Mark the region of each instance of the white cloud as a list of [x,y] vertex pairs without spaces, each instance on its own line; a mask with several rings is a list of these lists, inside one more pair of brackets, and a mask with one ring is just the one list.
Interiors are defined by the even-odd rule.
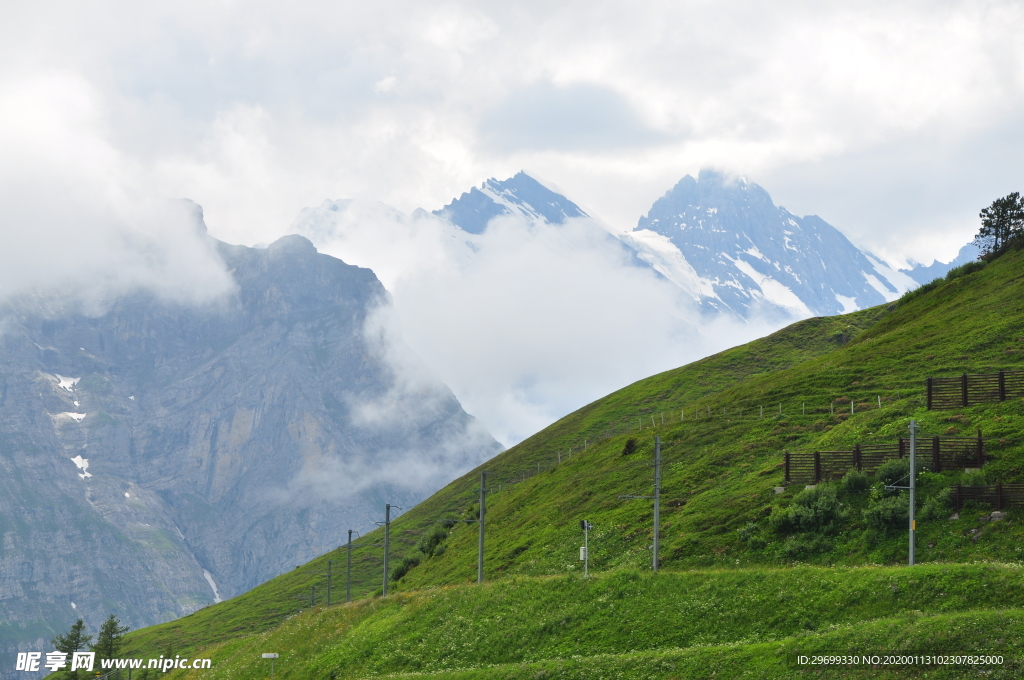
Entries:
[[[434,208],[487,176],[508,176],[523,166],[559,182],[573,198],[618,227],[627,226],[683,174],[708,165],[747,173],[795,211],[819,213],[873,252],[929,260],[954,248],[972,234],[980,206],[1024,182],[1019,125],[1023,106],[1024,8],[1013,2],[882,3],[627,2],[495,3],[446,2],[241,4],[188,2],[150,5],[119,1],[20,6],[0,26],[0,77],[6,81],[56,72],[86,85],[113,151],[137,164],[154,194],[189,196],[206,207],[214,233],[234,242],[272,241],[298,207],[341,196],[382,200],[407,212],[418,206]],[[69,111],[83,106],[75,87],[66,89]],[[32,143],[56,147],[57,137]]]
[[208,302],[232,290],[232,282],[199,228],[195,204],[162,199],[151,193],[144,177],[145,171],[110,144],[105,134],[102,105],[94,89],[80,78],[59,72],[0,82],[0,299],[33,288],[47,289],[86,304],[88,310],[97,311],[118,294],[141,289],[177,302]]
[[690,296],[632,259],[631,250],[590,220],[571,220],[563,225],[531,224],[513,217],[494,219],[482,235],[469,235],[430,215],[410,216],[377,203],[331,202],[303,212],[292,228],[310,237],[321,250],[353,264],[371,267],[393,295],[403,337],[453,390],[468,411],[481,419],[502,444],[511,445],[575,409],[628,383],[766,333],[781,323],[722,319],[708,326]]
[[[0,294],[43,282],[84,291],[92,299],[140,286],[186,301],[223,291],[227,280],[182,217],[164,210],[164,197],[189,197],[204,206],[212,232],[223,240],[248,244],[275,241],[300,207],[339,197],[385,202],[404,211],[436,208],[488,176],[506,177],[525,167],[560,184],[568,196],[621,233],[684,174],[708,165],[749,175],[797,214],[819,214],[864,248],[890,261],[948,259],[974,233],[979,207],[1023,185],[1024,8],[1014,2],[866,3],[757,2],[437,2],[143,3],[103,0],[93,3],[24,4],[7,9],[0,38]],[[389,237],[389,258],[380,257],[382,236],[351,230],[339,238],[353,262],[373,266],[394,292],[409,341],[508,442],[582,399],[721,345],[717,340],[693,337],[693,313],[656,279],[622,264],[616,251],[579,224],[548,231],[501,224],[470,252],[440,227],[409,217],[387,218],[360,207]],[[510,391],[488,394],[482,375],[509,381]],[[465,347],[449,341],[452,331],[465,335]]]

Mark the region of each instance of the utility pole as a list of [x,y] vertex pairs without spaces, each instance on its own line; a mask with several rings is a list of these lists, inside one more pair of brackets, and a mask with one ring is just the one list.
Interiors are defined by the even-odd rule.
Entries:
[[910,430],[910,460],[909,507],[909,566],[915,565],[915,539],[916,529],[915,508],[916,486],[916,435],[917,425],[915,420],[911,420],[909,428]]
[[485,529],[485,520],[486,478],[487,472],[482,470],[480,474],[479,505],[479,528],[478,551],[478,584],[482,584],[484,579],[484,551]]
[[346,584],[346,603],[351,602],[351,565],[352,543],[352,536],[353,530],[349,529],[348,532],[347,555]]
[[653,547],[653,554],[652,561],[653,571],[657,573],[659,566],[659,545],[660,523],[660,496],[661,462],[660,436],[655,436],[655,470],[654,493],[654,505],[653,518],[654,524]]
[[389,553],[390,531],[390,511],[392,506],[386,503],[386,510],[384,526],[385,528],[383,566],[384,575],[383,576],[383,585],[382,596],[386,597],[388,593],[389,569]]
[[654,482],[654,492],[653,496],[620,495],[619,498],[638,499],[653,499],[654,503],[653,514],[653,526],[652,565],[653,571],[657,572],[659,568],[660,524],[661,445],[659,436],[655,436],[655,450],[654,469],[655,473]]
[[327,606],[330,606],[331,602],[331,580],[332,572],[331,574],[332,566],[332,561],[328,559],[327,582]]
[[589,543],[588,536],[589,530],[594,527],[588,520],[581,520],[580,524],[584,532],[585,543],[581,551],[581,556],[584,562],[585,567],[584,578],[588,578],[589,564]]
[[885,486],[886,491],[899,490],[909,490],[909,504],[908,515],[909,525],[908,566],[915,566],[915,549],[916,527],[915,511],[916,497],[916,440],[917,424],[915,420],[911,420],[909,425],[910,437],[909,466],[909,486]]

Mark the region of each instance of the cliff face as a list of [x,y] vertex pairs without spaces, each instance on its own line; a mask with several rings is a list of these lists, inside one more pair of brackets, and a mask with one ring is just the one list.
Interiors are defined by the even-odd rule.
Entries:
[[206,307],[176,305],[142,294],[119,299],[101,314],[82,312],[69,298],[21,297],[0,311],[0,677],[14,669],[14,650],[50,651],[49,638],[82,615],[93,631],[110,612],[135,628],[180,616],[221,598],[230,597],[345,542],[348,529],[367,529],[382,514],[384,501],[407,507],[501,449],[440,382],[425,375],[394,341],[368,331],[368,320],[388,295],[372,272],[318,253],[306,239],[291,235],[262,250],[213,242],[238,286],[234,295]]

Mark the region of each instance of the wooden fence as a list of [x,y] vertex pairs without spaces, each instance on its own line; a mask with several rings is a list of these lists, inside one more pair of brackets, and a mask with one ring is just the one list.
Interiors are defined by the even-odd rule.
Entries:
[[976,374],[970,375],[965,373],[958,377],[930,377],[926,379],[927,399],[927,409],[932,410],[946,410],[964,407],[974,404],[1000,402],[1011,398],[1024,397],[1024,371],[1000,371],[992,374]]
[[1024,508],[1024,484],[997,484],[993,486],[956,486],[955,499],[957,513],[961,511],[966,500],[989,504],[997,510],[1012,508]]
[[[853,468],[872,475],[887,460],[907,457],[909,450],[909,438],[898,438],[895,442],[878,444],[857,444],[850,450],[801,452],[785,452],[785,480],[787,484],[793,483],[816,484],[826,480],[840,478]],[[917,460],[926,465],[933,471],[980,467],[985,463],[984,441],[980,431],[977,437],[941,437],[921,438],[917,439]]]

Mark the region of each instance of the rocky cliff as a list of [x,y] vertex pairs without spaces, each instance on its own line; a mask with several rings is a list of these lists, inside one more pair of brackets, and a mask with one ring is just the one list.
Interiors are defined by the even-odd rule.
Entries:
[[500,451],[500,446],[463,409],[448,389],[428,374],[374,318],[388,296],[372,272],[317,252],[306,239],[290,235],[261,250],[211,241],[237,285],[234,294],[204,307],[177,305],[140,293],[108,302],[101,311],[80,306],[72,296],[35,294],[7,302],[0,314],[0,675],[13,671],[15,650],[50,651],[49,638],[82,616],[94,631],[110,612],[135,628],[177,617],[221,598],[228,598],[344,542],[348,529],[367,529],[382,514],[384,501],[408,507],[458,474]]

